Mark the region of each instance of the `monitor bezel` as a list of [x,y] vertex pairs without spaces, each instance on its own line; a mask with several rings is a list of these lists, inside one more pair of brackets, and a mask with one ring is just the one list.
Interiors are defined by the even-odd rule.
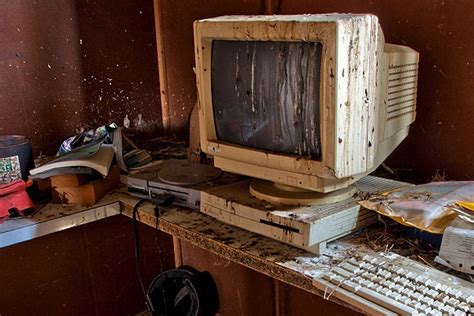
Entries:
[[[227,21],[207,21],[203,23],[195,23],[196,74],[199,99],[198,103],[200,120],[201,147],[204,152],[220,157],[287,171],[330,178],[334,178],[335,126],[335,112],[336,67],[337,23],[333,21],[322,21],[299,23],[290,20],[274,22],[270,20],[243,21]],[[211,66],[212,40],[247,40],[270,41],[307,41],[320,42],[322,46],[320,84],[320,109],[321,161],[310,160],[292,155],[288,155],[260,150],[227,143],[217,139],[212,104]],[[219,23],[226,24],[220,27]]]

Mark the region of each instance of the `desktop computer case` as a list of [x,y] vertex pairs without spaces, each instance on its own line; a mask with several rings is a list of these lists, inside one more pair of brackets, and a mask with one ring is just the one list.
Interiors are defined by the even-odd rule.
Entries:
[[260,200],[250,195],[249,190],[250,180],[246,180],[205,190],[201,192],[201,212],[213,217],[221,221],[298,247],[317,254],[323,254],[326,243],[349,234],[374,223],[378,217],[375,212],[362,208],[358,203],[360,196],[364,196],[368,193],[378,193],[396,189],[410,185],[406,183],[367,175],[355,184],[360,194],[346,200],[336,203],[322,205],[304,206],[297,206],[273,204]]

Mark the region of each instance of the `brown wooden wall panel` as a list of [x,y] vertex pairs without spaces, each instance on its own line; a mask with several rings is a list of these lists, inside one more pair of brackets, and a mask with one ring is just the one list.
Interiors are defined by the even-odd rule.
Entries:
[[295,287],[279,282],[280,294],[280,307],[281,315],[288,316],[302,316],[325,315],[361,315],[361,314],[352,310],[332,302],[323,299],[323,298]]
[[411,130],[408,138],[389,160],[390,167],[413,168],[415,175],[422,180],[428,180],[434,174],[436,169],[445,170],[449,179],[474,179],[474,159],[472,151],[474,128],[474,81],[473,71],[474,63],[474,29],[471,25],[474,20],[474,2],[469,0],[451,1],[425,0],[401,0],[395,1],[373,0],[342,0],[322,1],[300,0],[296,1],[280,0],[275,7],[278,13],[284,14],[340,12],[345,13],[372,13],[378,15],[387,42],[397,44],[408,45],[420,52],[419,92],[418,97],[417,120]]
[[162,29],[161,39],[163,52],[165,57],[167,86],[161,89],[167,93],[170,114],[163,114],[169,116],[171,132],[183,134],[187,133],[188,117],[196,101],[196,91],[195,76],[193,71],[194,63],[193,36],[192,22],[199,19],[229,14],[259,14],[265,11],[264,1],[252,0],[229,0],[225,1],[215,0],[205,1],[193,0],[187,1],[157,0]]
[[85,89],[86,106],[85,111],[90,112],[89,125],[98,125],[114,121],[121,125],[127,114],[133,126],[134,122],[138,122],[138,115],[142,114],[142,124],[141,129],[159,129],[161,125],[161,112],[154,21],[153,2],[149,0],[128,0],[124,1],[90,0],[76,0],[79,30],[82,46],[80,44],[83,72],[83,85]]
[[5,0],[0,8],[0,134],[19,134],[29,136],[32,140],[35,154],[44,153],[51,154],[57,151],[59,143],[66,137],[75,134],[77,130],[115,121],[121,125],[127,113],[133,123],[141,112],[144,121],[161,125],[161,113],[154,27],[153,2],[146,0],[130,0],[115,2],[103,0],[51,0],[45,1]]
[[[134,245],[131,220],[124,216],[119,215],[93,223],[42,237],[23,243],[0,249],[0,290],[0,312],[2,316],[15,315],[131,315],[145,310],[144,300],[135,270]],[[157,231],[145,225],[140,225],[141,243],[141,270],[146,288],[153,277],[160,271],[157,248]],[[171,236],[161,233],[159,240],[164,253],[164,270],[173,267]]]
[[54,152],[59,141],[72,132],[87,120],[87,112],[82,111],[85,101],[81,83],[82,73],[79,45],[79,32],[74,1],[66,1],[56,0],[37,2],[22,0],[3,1],[0,10],[0,134],[19,134],[31,137],[36,153],[41,150]]
[[200,271],[208,271],[215,280],[219,294],[220,304],[219,315],[227,316],[242,315],[274,315],[274,291],[273,280],[266,276],[225,259],[183,241],[182,243],[183,264],[191,266]]

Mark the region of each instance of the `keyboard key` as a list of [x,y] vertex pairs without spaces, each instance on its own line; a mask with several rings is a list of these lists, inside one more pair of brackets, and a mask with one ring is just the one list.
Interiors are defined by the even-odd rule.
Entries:
[[369,255],[366,255],[361,259],[372,264],[376,262],[377,262],[377,258],[373,256]]
[[451,293],[451,295],[458,299],[463,296],[463,295],[462,291],[461,291],[454,289],[453,290]]
[[368,289],[362,288],[358,292],[358,294],[366,299],[386,308],[396,312],[402,315],[411,315],[416,313],[416,310],[406,305],[388,298],[374,291]]
[[434,301],[432,304],[432,306],[436,308],[437,309],[443,309],[441,308],[445,305],[444,304],[438,301]]
[[423,297],[423,295],[418,292],[414,292],[411,297],[416,300],[420,302],[422,301]]
[[439,291],[444,293],[448,295],[449,295],[449,293],[451,290],[452,289],[448,286],[443,284],[440,288]]
[[363,262],[359,261],[354,258],[350,258],[347,262],[355,266],[360,268],[361,266],[362,268]]
[[358,291],[361,287],[360,285],[350,281],[346,280],[347,281],[342,282],[342,287],[345,289],[354,293]]
[[400,293],[403,295],[407,297],[411,297],[410,296],[413,291],[412,290],[407,288],[403,288],[402,292]]
[[430,305],[434,302],[433,298],[425,296],[422,300],[423,304],[425,304],[429,306]]
[[399,293],[403,293],[402,292],[404,288],[398,284],[395,284],[393,288],[393,290]]
[[419,306],[421,306],[421,303],[415,300],[407,300],[406,304],[414,309],[418,309]]
[[440,290],[443,286],[443,284],[438,282],[435,282],[433,287],[434,287],[435,290]]
[[406,287],[410,282],[409,280],[403,277],[401,277],[399,281],[397,283],[401,284],[402,286]]
[[354,274],[357,274],[361,272],[362,271],[359,267],[354,265],[350,263],[345,262],[341,264],[340,267]]
[[401,294],[397,292],[392,291],[388,296],[390,298],[394,300],[398,300],[401,296]]
[[418,287],[417,286],[417,290],[424,295],[428,293],[429,290],[430,289],[422,285]]
[[381,287],[383,288],[378,291],[376,291],[385,296],[389,296],[388,295],[391,291],[391,290],[385,287]]
[[459,309],[467,313],[468,312],[469,312],[470,305],[464,302],[462,302],[456,307]]
[[332,269],[332,272],[337,274],[346,279],[351,278],[352,276],[352,274],[346,270],[342,269],[338,267],[336,267]]
[[439,295],[439,292],[436,291],[432,289],[431,289],[425,294],[428,296],[434,299],[435,298]]
[[452,297],[445,303],[455,308],[461,303],[460,301],[453,297]]
[[434,283],[431,279],[427,279],[423,282],[426,287],[431,288],[434,284]]
[[335,273],[329,272],[323,276],[323,280],[324,279],[334,284],[338,284],[340,282],[344,280],[343,278],[336,274]]
[[426,304],[421,303],[419,307],[417,309],[419,312],[424,313],[425,310],[429,308],[428,307]]
[[452,307],[448,305],[445,305],[442,309],[442,311],[449,314],[454,313],[455,309]]
[[419,275],[415,277],[415,281],[420,283],[424,283],[423,281],[425,278],[423,276]]

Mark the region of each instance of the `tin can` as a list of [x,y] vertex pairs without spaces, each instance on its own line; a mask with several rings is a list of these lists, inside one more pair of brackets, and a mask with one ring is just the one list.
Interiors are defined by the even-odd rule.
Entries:
[[24,136],[14,135],[4,135],[0,137],[0,184],[5,184],[19,179],[28,180],[29,170],[34,167],[32,152],[32,148],[30,139]]

